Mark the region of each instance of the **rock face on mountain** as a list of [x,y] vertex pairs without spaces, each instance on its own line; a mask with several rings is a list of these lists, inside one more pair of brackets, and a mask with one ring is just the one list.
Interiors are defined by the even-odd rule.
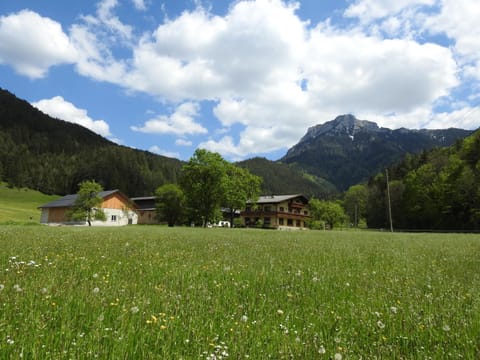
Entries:
[[375,123],[367,120],[359,120],[352,115],[340,115],[331,121],[309,128],[305,136],[293,147],[286,154],[280,161],[289,164],[293,164],[311,174],[324,179],[334,184],[338,190],[346,190],[350,186],[366,180],[370,177],[401,158],[407,153],[416,153],[436,147],[450,146],[456,141],[470,135],[472,131],[452,128],[439,130],[412,130],[403,128],[394,130],[380,127]]

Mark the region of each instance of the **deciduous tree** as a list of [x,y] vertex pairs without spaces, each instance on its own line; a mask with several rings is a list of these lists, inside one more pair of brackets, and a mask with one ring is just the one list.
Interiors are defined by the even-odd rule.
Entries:
[[106,221],[106,216],[104,212],[100,207],[103,200],[99,195],[99,193],[104,190],[101,185],[92,180],[87,180],[80,183],[77,197],[71,210],[67,213],[67,217],[71,220],[87,221],[88,225],[91,226],[92,220]]
[[172,227],[177,224],[181,223],[184,213],[185,200],[185,196],[182,190],[178,185],[174,184],[165,184],[157,189],[155,193],[157,198],[156,203],[157,216],[162,220],[167,221],[168,226]]

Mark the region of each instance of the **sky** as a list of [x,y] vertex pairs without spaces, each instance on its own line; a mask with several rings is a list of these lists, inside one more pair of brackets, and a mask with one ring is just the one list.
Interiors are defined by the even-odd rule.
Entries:
[[187,161],[198,147],[217,152],[233,162],[259,155],[276,161],[300,140],[308,128],[348,113],[388,128],[436,129],[454,127],[474,130],[480,127],[480,2],[476,0],[204,0],[0,0],[0,86],[53,117],[80,124],[119,144]]

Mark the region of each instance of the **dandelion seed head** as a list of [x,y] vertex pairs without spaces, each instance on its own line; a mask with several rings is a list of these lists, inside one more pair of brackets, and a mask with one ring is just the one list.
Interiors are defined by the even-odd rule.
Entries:
[[133,314],[135,314],[139,312],[139,308],[136,306],[134,306],[130,308],[130,312]]
[[394,306],[391,306],[390,309],[392,313],[396,314],[398,310],[398,308]]
[[444,325],[443,325],[442,329],[447,332],[451,330],[450,326],[446,324]]
[[335,353],[334,358],[336,360],[342,360],[343,357],[342,356],[340,353]]
[[383,322],[379,320],[378,322],[377,320],[377,325],[380,329],[384,329],[385,328],[385,324]]
[[96,287],[91,291],[95,294],[99,293],[100,289],[97,287]]
[[318,350],[318,352],[321,356],[322,355],[326,353],[326,350],[324,346],[322,345],[321,345]]
[[243,322],[247,322],[248,321],[248,317],[245,315],[244,314],[241,318],[242,323]]

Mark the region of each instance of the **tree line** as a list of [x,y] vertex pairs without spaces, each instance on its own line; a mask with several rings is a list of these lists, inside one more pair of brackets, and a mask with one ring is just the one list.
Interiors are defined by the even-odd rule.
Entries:
[[358,219],[372,228],[389,228],[390,219],[388,208],[388,195],[390,195],[391,219],[394,228],[408,230],[456,230],[471,231],[480,229],[480,130],[472,135],[447,148],[438,148],[415,155],[407,154],[402,161],[388,168],[389,181],[387,189],[387,172],[382,172],[370,178],[367,183],[352,187],[344,194],[343,203],[350,220],[353,224],[355,209]]

